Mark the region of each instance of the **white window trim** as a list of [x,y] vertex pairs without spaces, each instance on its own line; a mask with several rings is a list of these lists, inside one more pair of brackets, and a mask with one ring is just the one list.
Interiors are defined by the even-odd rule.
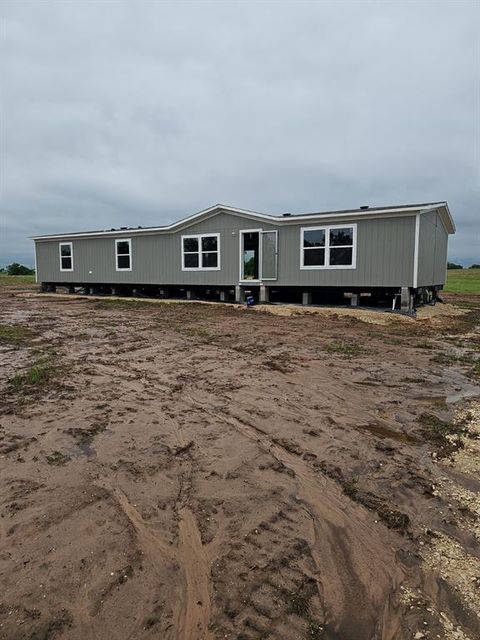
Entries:
[[[73,243],[71,242],[60,242],[59,245],[59,249],[60,271],[63,272],[73,272],[74,268],[73,253]],[[70,250],[71,268],[67,269],[63,268],[62,265],[62,257],[61,250],[62,246],[69,246]],[[68,256],[63,256],[66,257]]]
[[[187,234],[181,236],[181,271],[217,271],[221,270],[221,252],[220,233],[204,233],[202,234]],[[198,252],[185,252],[188,254],[198,253],[199,259],[199,267],[185,267],[184,239],[190,239],[194,238],[198,239]],[[202,238],[206,237],[215,237],[217,240],[217,251],[203,252],[201,248]],[[202,253],[217,253],[217,267],[202,267]]]
[[[132,271],[132,246],[130,237],[125,239],[121,238],[115,240],[115,265],[116,271]],[[119,258],[118,249],[118,244],[127,242],[129,246],[129,253],[128,253],[130,260],[130,266],[127,268],[122,268],[118,267],[118,256]],[[123,256],[128,254],[119,254]]]
[[[324,226],[302,227],[300,230],[300,270],[336,270],[341,269],[345,270],[356,269],[357,247],[357,223],[344,223],[346,224]],[[330,230],[337,229],[340,228],[353,228],[353,234],[352,259],[352,265],[329,265],[330,255]],[[316,231],[319,230],[325,230],[325,265],[304,265],[304,248],[303,244],[305,231]]]

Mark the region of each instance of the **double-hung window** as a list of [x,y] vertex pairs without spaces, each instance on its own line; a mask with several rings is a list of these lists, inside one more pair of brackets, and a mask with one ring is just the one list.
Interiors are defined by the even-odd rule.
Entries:
[[132,271],[131,241],[131,239],[116,239],[115,242],[115,247],[116,271]]
[[341,225],[301,228],[301,246],[300,269],[356,269],[356,224],[351,225]]
[[71,242],[65,242],[59,244],[60,271],[73,271],[73,246]]
[[220,270],[220,238],[219,234],[198,234],[196,235],[185,235],[181,237],[182,247],[182,271],[201,270]]

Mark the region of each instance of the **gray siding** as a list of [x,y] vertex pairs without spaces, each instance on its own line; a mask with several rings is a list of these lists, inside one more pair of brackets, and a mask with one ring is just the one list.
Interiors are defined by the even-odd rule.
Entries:
[[[413,286],[413,271],[415,224],[413,217],[357,221],[357,254],[356,269],[342,269],[300,270],[300,225],[279,229],[279,275],[278,284],[286,285],[335,286]],[[340,223],[347,225],[346,220]]]
[[[411,216],[361,220],[357,220],[357,269],[312,270],[306,271],[300,269],[300,230],[302,226],[322,225],[317,222],[278,226],[228,213],[222,212],[175,233],[159,233],[148,235],[117,236],[132,239],[132,271],[119,272],[115,271],[115,236],[92,238],[70,238],[73,245],[74,272],[61,272],[59,266],[58,240],[37,241],[37,265],[39,282],[196,285],[234,285],[239,283],[239,230],[252,229],[278,229],[278,281],[268,281],[268,285],[291,286],[413,286],[413,272],[415,229],[415,218]],[[181,271],[181,236],[205,232],[220,233],[221,251],[221,271]],[[329,224],[349,224],[346,220],[329,221]]]
[[418,286],[440,285],[445,283],[446,275],[448,234],[444,227],[439,215],[435,210],[424,214],[420,216],[419,243],[418,270]]

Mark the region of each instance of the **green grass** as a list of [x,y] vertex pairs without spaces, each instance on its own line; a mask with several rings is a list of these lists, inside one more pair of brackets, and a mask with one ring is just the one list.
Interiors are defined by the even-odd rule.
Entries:
[[8,325],[0,324],[0,344],[4,343],[17,345],[22,344],[30,338],[32,337],[33,333],[29,328],[19,325]]
[[465,432],[465,427],[461,424],[456,424],[444,421],[433,414],[424,413],[419,416],[418,421],[422,428],[423,435],[437,450],[439,457],[448,457],[464,446],[460,436]]
[[145,300],[127,299],[129,298],[121,299],[117,299],[107,299],[99,301],[96,298],[92,301],[97,308],[124,308],[131,309],[142,308],[147,307],[152,305],[152,300]]
[[440,419],[436,416],[428,413],[424,413],[419,416],[419,421],[424,427],[429,429],[432,434],[439,436],[444,437],[448,435],[457,433],[458,429],[451,423],[444,421]]
[[45,385],[54,377],[56,370],[49,360],[39,360],[29,369],[10,378],[8,382],[13,389],[18,390],[28,387],[38,388]]
[[414,345],[416,348],[425,349],[433,349],[434,347],[435,346],[431,343],[425,340],[424,341],[420,341],[418,342]]
[[17,276],[11,276],[4,274],[0,274],[0,285],[8,285],[31,284],[35,284],[35,275]]
[[331,342],[326,348],[327,353],[333,353],[341,355],[348,358],[360,355],[364,351],[361,347],[355,343],[342,341],[340,342]]
[[448,293],[463,293],[476,294],[480,296],[480,269],[456,269],[456,270],[447,270],[447,280],[444,291]]
[[480,377],[480,357],[476,357],[475,355],[454,355],[446,353],[438,353],[432,360],[441,364],[447,365],[451,365],[458,364],[470,367],[470,374],[475,377]]

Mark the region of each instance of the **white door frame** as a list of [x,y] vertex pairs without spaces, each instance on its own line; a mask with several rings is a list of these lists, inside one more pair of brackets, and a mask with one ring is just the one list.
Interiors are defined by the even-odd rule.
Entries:
[[[262,245],[260,233],[264,230],[257,228],[253,229],[247,229],[239,230],[239,282],[242,284],[247,284],[252,283],[257,284],[261,282],[262,256]],[[259,262],[258,265],[259,279],[251,279],[243,280],[243,266],[244,268],[243,259],[243,235],[247,233],[259,233],[259,254],[258,258]]]

